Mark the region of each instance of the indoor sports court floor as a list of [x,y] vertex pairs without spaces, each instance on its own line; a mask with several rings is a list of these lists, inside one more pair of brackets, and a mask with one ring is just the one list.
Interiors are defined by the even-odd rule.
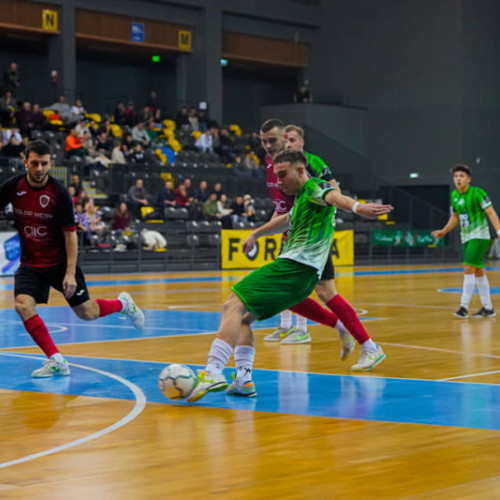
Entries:
[[[193,405],[166,401],[157,387],[157,377],[165,363],[186,363],[197,369],[203,365],[220,317],[220,309],[231,285],[247,272],[228,272],[87,276],[92,298],[112,298],[128,290],[146,314],[146,328],[139,332],[117,314],[88,324],[76,318],[58,293],[53,291],[49,306],[39,309],[53,336],[72,365],[72,377],[43,380],[31,380],[30,373],[42,360],[13,309],[13,278],[0,279],[0,498],[121,498],[270,498],[409,499],[438,498],[498,498],[500,487],[500,331],[497,319],[458,320],[452,314],[459,304],[462,275],[459,266],[337,269],[337,288],[354,305],[374,339],[383,346],[388,358],[371,373],[352,376],[348,368],[358,360],[358,347],[352,359],[340,363],[338,335],[323,326],[311,325],[312,344],[284,345],[263,342],[263,337],[278,324],[276,318],[255,325],[257,351],[254,376],[259,396],[251,400],[211,393]],[[493,263],[489,270],[494,305],[500,310],[500,268]],[[476,294],[472,309],[480,308]]]

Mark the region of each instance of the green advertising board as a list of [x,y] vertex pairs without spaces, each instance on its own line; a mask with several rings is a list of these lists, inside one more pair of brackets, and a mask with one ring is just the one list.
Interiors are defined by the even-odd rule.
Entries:
[[430,231],[420,230],[405,230],[383,229],[372,231],[372,244],[375,246],[410,247],[431,247],[444,246],[444,241],[442,237],[438,241],[432,236]]

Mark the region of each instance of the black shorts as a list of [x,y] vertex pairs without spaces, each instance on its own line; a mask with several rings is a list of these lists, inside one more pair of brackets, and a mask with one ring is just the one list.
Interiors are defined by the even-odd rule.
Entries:
[[[47,303],[49,298],[50,288],[51,286],[62,293],[62,286],[66,271],[66,264],[62,264],[54,267],[36,267],[21,265],[18,270],[15,276],[15,296],[22,294],[28,295],[34,298],[37,304],[43,303]],[[66,299],[71,308],[77,306],[89,300],[89,294],[83,273],[77,265],[75,276],[77,286],[75,294],[69,299]]]
[[326,263],[319,281],[327,280],[331,280],[335,278],[335,276],[334,267],[333,262],[331,254],[327,259]]

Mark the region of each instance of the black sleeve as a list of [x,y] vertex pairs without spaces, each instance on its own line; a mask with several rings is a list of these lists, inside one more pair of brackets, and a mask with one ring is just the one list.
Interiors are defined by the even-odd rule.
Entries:
[[76,220],[76,216],[74,208],[73,201],[66,188],[62,184],[58,184],[59,188],[58,200],[57,205],[57,212],[58,220],[62,228],[70,228],[77,225]]
[[8,204],[12,202],[16,189],[16,187],[20,179],[24,178],[24,175],[19,175],[5,181],[0,187],[0,210],[3,210]]

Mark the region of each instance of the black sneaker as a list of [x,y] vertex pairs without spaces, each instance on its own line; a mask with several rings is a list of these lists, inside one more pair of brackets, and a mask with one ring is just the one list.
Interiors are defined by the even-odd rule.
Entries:
[[482,307],[478,312],[472,315],[473,318],[491,318],[496,316],[496,314],[493,308],[489,309]]
[[454,313],[455,316],[459,318],[464,319],[468,318],[468,310],[464,306],[460,306],[460,308],[455,312]]

